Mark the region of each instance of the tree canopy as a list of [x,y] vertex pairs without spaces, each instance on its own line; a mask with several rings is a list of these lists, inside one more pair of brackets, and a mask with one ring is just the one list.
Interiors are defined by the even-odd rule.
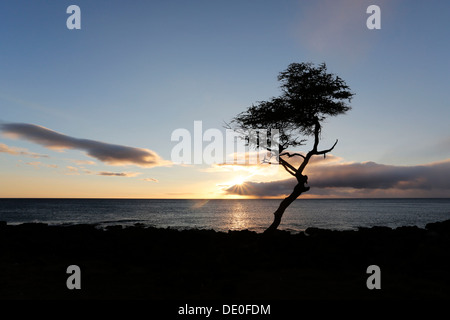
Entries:
[[232,121],[232,127],[239,129],[279,129],[280,151],[303,144],[305,140],[298,137],[314,135],[316,124],[321,122],[330,116],[335,116],[346,112],[352,108],[348,104],[351,100],[353,95],[346,83],[339,77],[327,72],[327,68],[325,63],[316,66],[309,62],[307,63],[291,63],[287,69],[278,75],[278,81],[280,81],[282,94],[278,97],[274,97],[267,101],[261,101],[236,116]]

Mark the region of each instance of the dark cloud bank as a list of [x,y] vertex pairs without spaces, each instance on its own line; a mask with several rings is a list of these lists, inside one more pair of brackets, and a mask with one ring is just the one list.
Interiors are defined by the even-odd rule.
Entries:
[[[325,192],[326,189],[351,189],[358,192],[363,191],[373,192],[374,190],[383,191],[391,190],[398,191],[404,191],[411,190],[427,192],[438,189],[441,193],[447,191],[450,196],[450,159],[446,161],[424,165],[410,166],[398,166],[378,164],[373,162],[317,166],[313,166],[308,170],[309,184],[312,188],[309,194],[331,194],[331,192]],[[270,197],[283,196],[291,193],[297,181],[293,178],[291,179],[267,182],[247,182],[240,186],[232,186],[225,191],[229,194],[248,195],[262,197]]]

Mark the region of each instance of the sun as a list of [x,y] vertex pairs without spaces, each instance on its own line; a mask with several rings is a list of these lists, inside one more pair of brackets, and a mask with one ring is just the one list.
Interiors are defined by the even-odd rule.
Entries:
[[245,177],[243,176],[238,176],[232,183],[231,185],[240,185],[244,184],[245,180]]
[[248,192],[247,188],[248,188],[247,182],[249,178],[249,176],[247,176],[239,175],[232,180],[224,183],[218,184],[217,185],[220,189],[221,190],[220,194],[226,198],[235,199],[241,199],[242,197],[246,198]]

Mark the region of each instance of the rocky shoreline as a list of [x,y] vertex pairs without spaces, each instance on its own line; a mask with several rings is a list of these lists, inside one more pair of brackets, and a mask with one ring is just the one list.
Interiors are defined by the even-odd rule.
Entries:
[[[355,231],[335,231],[308,227],[304,233],[292,234],[282,231],[269,235],[246,231],[218,232],[211,230],[181,230],[152,228],[139,225],[129,227],[111,226],[101,230],[94,225],[52,226],[37,223],[16,225],[0,224],[0,299],[90,299],[211,300],[215,299],[252,300],[377,299],[450,299],[450,220],[428,224],[425,228],[411,227],[390,228],[386,227],[361,228]],[[81,290],[67,288],[67,280],[71,275],[66,272],[69,265],[77,265],[81,271]],[[381,289],[368,289],[366,280],[372,275],[366,271],[370,265],[379,266]]]

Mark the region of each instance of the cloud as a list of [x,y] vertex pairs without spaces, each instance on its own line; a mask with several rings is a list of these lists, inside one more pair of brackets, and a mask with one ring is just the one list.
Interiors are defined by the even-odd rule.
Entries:
[[6,144],[0,143],[0,153],[6,153],[12,155],[17,155],[30,157],[35,158],[48,158],[48,156],[47,155],[43,155],[31,152],[25,149],[12,147],[7,146]]
[[138,172],[107,172],[109,171],[96,172],[90,171],[83,168],[79,168],[71,166],[66,166],[66,170],[64,173],[67,175],[78,175],[82,174],[93,175],[104,176],[125,177],[135,177],[140,174],[142,173]]
[[97,164],[93,161],[88,160],[84,160],[68,159],[72,162],[78,165],[95,165]]
[[267,197],[272,197],[283,196],[291,193],[296,183],[296,179],[287,179],[283,180],[274,181],[266,182],[244,182],[241,184],[232,186],[224,190],[226,194],[239,195],[244,196]]
[[[399,166],[378,164],[374,162],[317,165],[307,168],[308,172],[304,172],[308,175],[311,189],[308,194],[349,196],[354,195],[365,196],[411,195],[441,196],[450,192],[450,160],[421,165],[409,166]],[[296,183],[294,178],[266,182],[246,182],[239,186],[232,186],[224,190],[226,194],[230,194],[263,197],[285,196],[291,193]]]
[[78,175],[80,174],[78,168],[71,166],[66,166],[67,171],[66,169],[65,174],[67,175]]
[[138,172],[119,172],[121,173],[115,172],[99,172],[95,174],[97,175],[104,176],[109,176],[126,177],[134,177],[142,173]]
[[36,168],[42,165],[42,164],[43,163],[39,162],[35,161],[37,162],[28,162],[24,164],[32,166]]
[[159,180],[152,178],[145,178],[141,180],[144,180],[142,181],[153,182],[159,182]]
[[314,179],[314,185],[321,188],[337,188],[347,187],[359,189],[421,189],[425,190],[436,189],[450,189],[450,160],[423,165],[409,166],[398,166],[378,164],[374,162],[355,163],[329,166],[312,167],[310,171],[311,183]]
[[148,149],[131,147],[120,145],[111,144],[93,140],[76,138],[68,136],[38,125],[21,123],[8,123],[0,125],[1,130],[7,135],[12,137],[25,139],[44,146],[51,149],[72,149],[83,150],[90,156],[105,163],[112,165],[135,165],[143,167],[150,167],[161,166],[170,164],[170,161],[164,160],[155,152]]
[[19,160],[20,165],[19,163],[17,166],[21,166],[21,164],[28,165],[28,166],[32,166],[37,169],[38,169],[41,167],[47,168],[51,168],[55,169],[58,168],[58,165],[54,164],[46,164],[39,161],[24,162],[21,160]]

